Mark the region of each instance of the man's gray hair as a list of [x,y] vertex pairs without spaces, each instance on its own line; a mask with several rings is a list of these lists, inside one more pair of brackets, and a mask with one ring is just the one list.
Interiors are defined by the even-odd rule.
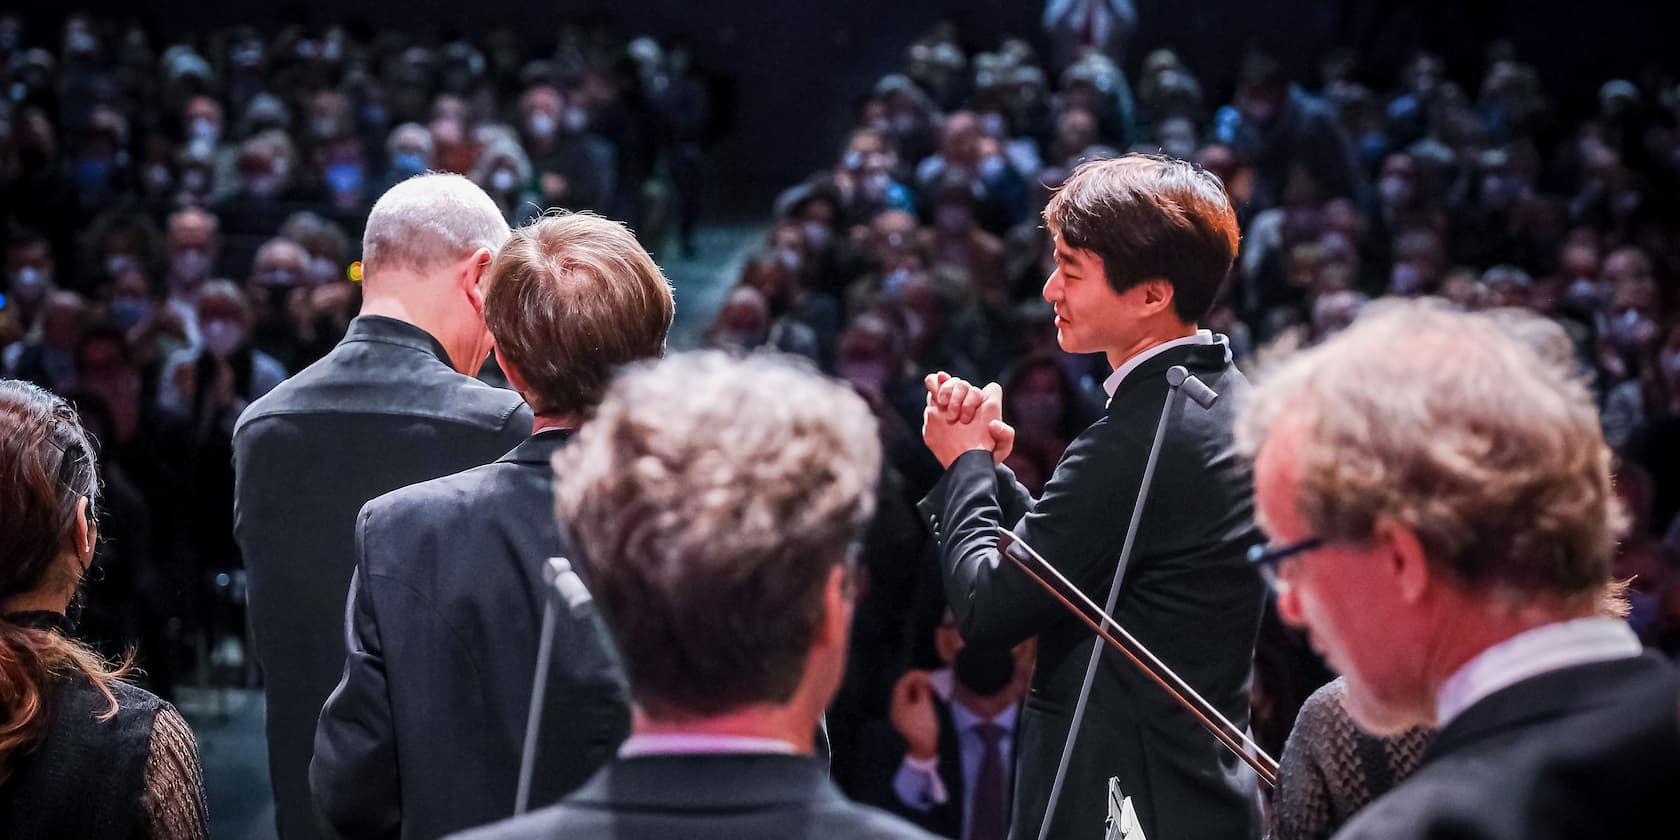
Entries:
[[421,271],[465,258],[480,247],[498,251],[512,233],[498,208],[485,192],[463,176],[445,173],[426,173],[398,183],[380,197],[370,212],[363,239],[364,272],[369,275],[396,266]]

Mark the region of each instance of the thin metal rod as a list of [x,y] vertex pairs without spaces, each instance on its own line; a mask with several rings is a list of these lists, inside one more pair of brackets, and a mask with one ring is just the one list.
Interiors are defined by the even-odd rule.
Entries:
[[[1200,723],[1249,765],[1269,786],[1276,787],[1277,763],[1239,729],[1178,678],[1176,674],[1159,662],[1148,649],[1094,605],[1057,573],[1058,579],[1086,604],[1086,608],[1095,612],[1124,637],[1129,644],[1138,648],[1136,652],[1116,638],[1085,610],[1076,605],[1053,584],[1015,554],[1005,551],[1006,555],[1112,647],[1119,651],[1195,716]],[[1044,559],[1023,542],[1014,540],[1042,564]]]
[[[1134,545],[1172,410],[1182,402],[1182,391],[1169,381],[1169,389],[1147,459],[1138,494],[1119,558],[1108,598],[1107,613],[1114,610]],[[1095,640],[1047,804],[1037,840],[1047,840],[1052,822],[1087,706],[1091,689],[1101,656],[1102,646],[1100,641]]]
[[559,596],[554,586],[548,584],[544,589],[544,611],[536,669],[522,752],[514,815],[524,814],[528,807],[537,741],[541,720],[557,619]]

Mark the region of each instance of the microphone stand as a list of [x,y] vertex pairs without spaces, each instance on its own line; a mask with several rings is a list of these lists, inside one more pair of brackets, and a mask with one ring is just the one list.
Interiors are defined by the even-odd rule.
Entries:
[[519,772],[514,815],[521,815],[527,811],[549,668],[552,659],[554,638],[560,604],[564,602],[574,612],[593,598],[566,557],[551,557],[542,565],[545,598],[538,654]]
[[[1006,529],[998,527],[1000,549],[1097,632],[1100,639],[1093,647],[1038,835],[1039,840],[1047,840],[1055,810],[1065,782],[1067,772],[1105,641],[1119,649],[1192,711],[1220,740],[1254,766],[1256,762],[1240,747],[1227,740],[1228,733],[1207,719],[1203,712],[1160,677],[1158,673],[1123,646],[1094,621],[1006,548],[1020,546],[1052,572],[1098,615],[1140,649],[1158,667],[1225,726],[1235,730],[1230,723],[1109,617],[1114,611],[1145,507],[1167,428],[1173,412],[1187,396],[1205,410],[1210,408],[1220,396],[1182,366],[1170,367],[1166,373],[1169,389],[1153,439],[1105,608],[1100,610],[1044,560]],[[1275,786],[1276,763],[1268,758],[1254,769],[1270,784]]]

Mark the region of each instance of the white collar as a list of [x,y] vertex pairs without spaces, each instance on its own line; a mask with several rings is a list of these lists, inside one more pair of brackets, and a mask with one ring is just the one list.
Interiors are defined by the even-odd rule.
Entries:
[[799,750],[794,744],[783,740],[757,737],[698,734],[644,734],[630,736],[619,748],[618,755],[624,759],[653,755],[706,754],[798,754]]
[[1206,329],[1199,329],[1193,334],[1161,343],[1148,348],[1129,358],[1111,373],[1103,383],[1103,388],[1111,399],[1126,376],[1150,359],[1172,348],[1193,345],[1210,345],[1216,343],[1217,339],[1211,331]]
[[1436,726],[1443,726],[1479,701],[1502,689],[1544,673],[1573,666],[1637,656],[1643,651],[1638,638],[1626,622],[1615,618],[1591,617],[1550,624],[1521,633],[1482,651],[1459,668],[1436,692]]

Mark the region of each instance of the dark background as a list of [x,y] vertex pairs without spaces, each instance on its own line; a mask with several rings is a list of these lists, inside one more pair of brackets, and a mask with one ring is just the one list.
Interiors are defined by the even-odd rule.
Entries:
[[[767,196],[831,161],[848,128],[852,104],[876,78],[894,68],[910,41],[940,20],[951,20],[970,44],[988,48],[1004,35],[1038,36],[1043,0],[551,0],[336,0],[332,2],[207,4],[196,0],[152,0],[139,6],[120,0],[82,0],[66,4],[32,3],[20,9],[29,42],[56,36],[63,13],[74,10],[143,22],[161,37],[231,25],[250,25],[267,32],[287,23],[355,25],[368,31],[429,29],[474,37],[504,25],[526,35],[533,48],[551,45],[559,19],[583,17],[608,21],[623,34],[687,39],[695,66],[710,76],[727,131],[712,151],[712,183],[725,207],[762,209]],[[1615,76],[1638,80],[1654,62],[1673,63],[1673,33],[1680,30],[1680,2],[1653,0],[1592,0],[1588,2],[1493,0],[1136,0],[1140,27],[1128,50],[1126,71],[1134,76],[1143,55],[1157,46],[1175,47],[1208,86],[1209,102],[1226,101],[1243,49],[1255,44],[1277,57],[1293,77],[1315,88],[1319,58],[1335,46],[1355,47],[1364,73],[1381,90],[1418,43],[1444,56],[1454,78],[1478,78],[1484,47],[1493,39],[1508,38],[1521,59],[1538,66],[1548,91],[1560,99],[1565,116],[1590,104],[1599,84]]]

